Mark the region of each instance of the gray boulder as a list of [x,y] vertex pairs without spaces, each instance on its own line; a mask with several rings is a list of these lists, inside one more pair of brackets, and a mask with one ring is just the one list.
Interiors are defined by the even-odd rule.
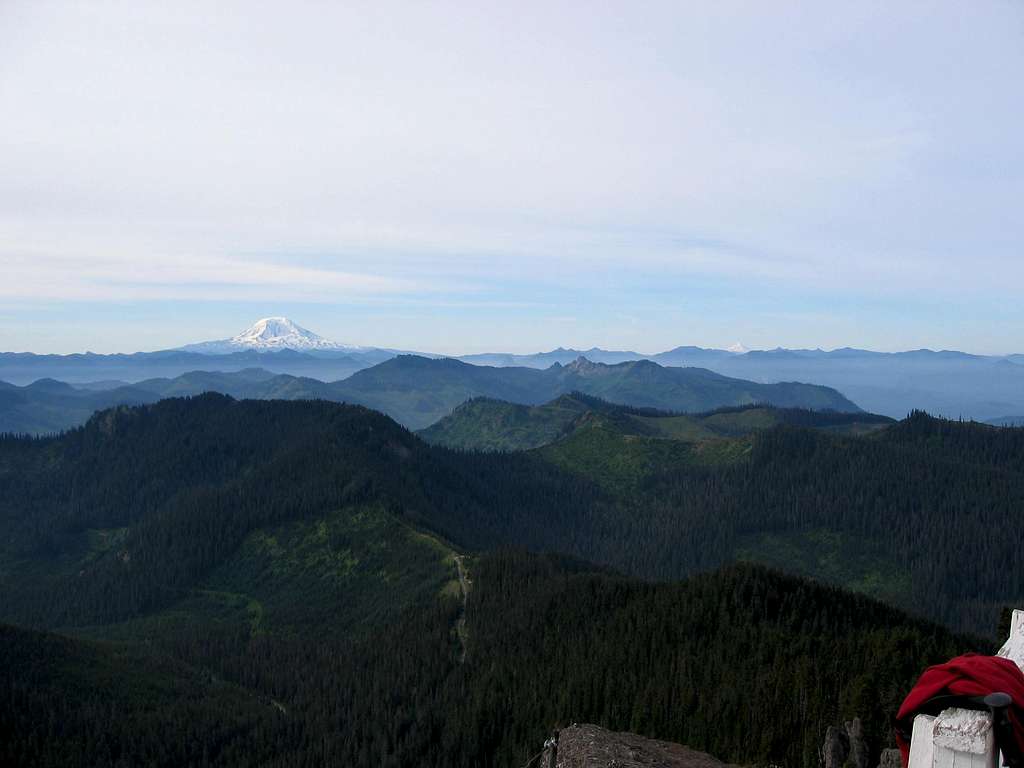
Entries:
[[850,754],[850,739],[846,729],[831,725],[826,732],[825,740],[822,750],[822,762],[825,768],[843,768]]

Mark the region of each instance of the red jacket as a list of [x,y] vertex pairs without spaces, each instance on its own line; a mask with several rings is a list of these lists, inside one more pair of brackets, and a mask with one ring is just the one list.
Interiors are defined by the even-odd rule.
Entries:
[[928,711],[928,702],[938,696],[952,696],[968,698],[983,697],[996,692],[1007,693],[1013,700],[1008,712],[1016,745],[1024,752],[1024,675],[1013,661],[1001,657],[980,655],[971,653],[957,657],[946,663],[929,667],[922,675],[902,704],[896,719],[896,738],[901,751],[904,768],[909,764],[909,736],[912,731],[913,718],[919,713]]

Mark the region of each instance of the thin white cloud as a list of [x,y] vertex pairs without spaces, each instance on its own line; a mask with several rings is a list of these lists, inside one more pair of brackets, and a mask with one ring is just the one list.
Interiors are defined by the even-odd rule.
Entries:
[[293,301],[337,301],[361,297],[429,292],[432,285],[376,275],[345,272],[260,262],[253,259],[194,257],[179,254],[141,260],[133,256],[58,256],[43,254],[7,255],[0,265],[0,298],[96,301],[199,299],[204,300]]

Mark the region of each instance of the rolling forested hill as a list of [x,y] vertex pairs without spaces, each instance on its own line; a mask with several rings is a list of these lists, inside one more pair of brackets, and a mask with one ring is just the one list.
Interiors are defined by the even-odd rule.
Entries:
[[1024,354],[987,356],[948,350],[938,351],[923,349],[895,352],[880,352],[846,347],[827,351],[820,349],[775,349],[738,352],[689,346],[681,346],[652,356],[630,351],[558,349],[543,353],[522,355],[492,354],[467,355],[459,359],[478,364],[545,368],[557,361],[565,365],[582,355],[595,362],[611,363],[647,359],[664,366],[697,366],[728,376],[757,381],[802,381],[834,387],[866,410],[899,418],[916,408],[953,418],[960,417],[989,421],[1007,415],[1024,414]]
[[281,539],[280,528],[296,522],[332,526],[323,516],[342,514],[340,525],[352,527],[357,516],[381,509],[406,524],[422,524],[472,547],[518,539],[527,547],[543,546],[545,526],[559,519],[547,514],[548,504],[559,503],[567,519],[557,525],[565,529],[589,514],[595,495],[588,485],[531,456],[497,464],[487,457],[462,457],[442,449],[431,449],[387,417],[363,408],[322,402],[240,401],[213,394],[190,399],[170,399],[151,406],[105,411],[85,426],[57,438],[1,438],[0,446],[0,519],[7,534],[0,546],[0,601],[5,617],[28,625],[57,626],[103,622],[167,607],[188,596],[263,531],[268,541]]
[[0,546],[0,618],[46,627],[111,619],[171,604],[198,586],[258,531],[339,511],[378,509],[466,550],[508,545],[564,552],[647,578],[673,579],[740,559],[758,560],[874,595],[961,629],[987,631],[1002,603],[1023,598],[1024,566],[1015,555],[1015,543],[1024,537],[1017,504],[1024,495],[1024,430],[940,421],[921,414],[863,437],[787,425],[745,432],[736,425],[766,418],[763,408],[706,416],[719,433],[708,439],[670,439],[636,430],[659,418],[590,410],[567,436],[532,452],[485,454],[431,447],[383,415],[362,408],[315,401],[235,401],[223,396],[208,395],[109,411],[59,438],[0,438],[0,519],[7,534]]
[[67,384],[50,379],[41,379],[23,387],[19,387],[0,381],[0,432],[19,434],[50,434],[59,432],[84,423],[94,412],[118,405],[128,405],[148,403],[160,399],[155,393],[130,386],[123,386],[108,390],[95,391],[78,389]]
[[[0,672],[12,697],[0,701],[0,754],[17,764],[93,765],[102,754],[127,765],[273,765],[497,766],[520,768],[553,728],[582,720],[687,744],[736,763],[817,767],[819,742],[827,726],[855,716],[862,717],[873,756],[892,741],[888,721],[923,666],[984,644],[910,618],[871,600],[750,566],[739,566],[676,584],[642,583],[571,560],[504,551],[474,560],[461,642],[457,630],[461,602],[446,592],[408,607],[399,616],[363,636],[293,634],[278,628],[253,633],[246,624],[198,616],[190,632],[183,624],[154,626],[128,646],[0,628],[0,654],[13,662]],[[91,628],[90,633],[119,635],[117,625]]]
[[243,765],[269,762],[276,752],[273,743],[265,737],[284,730],[285,716],[271,700],[237,684],[218,679],[167,654],[106,643],[89,642],[0,624],[0,687],[5,692],[0,707],[0,763],[6,766],[175,765]]
[[701,411],[724,406],[764,402],[782,406],[857,412],[857,406],[831,388],[794,383],[764,384],[734,379],[697,368],[664,368],[648,361],[636,361],[609,366],[580,359],[568,366],[555,365],[547,369],[478,367],[455,360],[403,355],[361,371],[344,380],[330,383],[311,378],[271,373],[258,368],[230,372],[192,371],[173,378],[157,378],[103,390],[77,388],[47,379],[21,388],[0,382],[0,432],[40,434],[55,432],[82,424],[93,411],[114,405],[153,402],[162,398],[217,392],[239,398],[266,399],[319,399],[365,405],[379,410],[412,429],[420,429],[437,421],[467,400],[483,396],[524,404],[540,404],[576,389],[630,405],[686,411]]
[[863,434],[894,423],[893,419],[873,414],[778,408],[758,404],[719,409],[705,413],[676,413],[616,404],[579,392],[574,392],[539,406],[528,406],[487,398],[475,398],[458,407],[448,416],[418,433],[427,442],[450,447],[474,450],[524,450],[552,443],[587,423],[588,414],[615,419],[623,433],[691,442],[744,435],[756,430],[787,424],[846,434]]
[[[837,434],[824,422],[848,417],[751,407],[689,419],[592,401],[562,437],[533,451],[480,453],[429,445],[381,413],[322,401],[240,401],[209,394],[110,410],[58,438],[0,437],[0,621],[77,639],[6,631],[4,655],[26,660],[5,670],[19,698],[0,705],[0,726],[17,761],[41,764],[56,725],[22,714],[39,711],[35,689],[66,700],[71,713],[60,764],[89,764],[89,725],[121,720],[102,749],[134,755],[126,764],[242,764],[522,765],[557,724],[582,720],[687,744],[731,762],[815,766],[823,727],[856,715],[866,720],[874,750],[888,742],[888,718],[912,679],[925,665],[989,642],[950,635],[963,629],[991,637],[1002,607],[1024,601],[1018,502],[1024,495],[1024,430],[942,421],[920,414],[867,434]],[[170,718],[203,745],[202,753],[160,752],[150,724],[172,694],[186,699]],[[922,619],[821,582],[836,584],[913,611]],[[115,706],[97,712],[96,692],[109,691]],[[768,563],[794,576],[740,564],[742,560]],[[527,552],[559,552],[589,561],[537,556]],[[240,691],[251,698],[252,708],[232,705]],[[115,686],[88,677],[94,666]],[[117,672],[126,659],[135,672]]]
[[336,386],[343,399],[379,409],[413,429],[427,427],[470,398],[484,396],[528,405],[545,403],[562,394],[578,391],[628,405],[686,411],[703,411],[722,406],[764,402],[785,407],[826,408],[854,412],[860,409],[833,389],[795,383],[763,384],[730,378],[698,368],[666,368],[648,361],[635,361],[612,365],[593,363],[582,358],[567,366],[556,364],[544,370],[525,368],[494,368],[470,365],[451,359],[434,360],[410,356],[400,356],[374,367],[359,372]]

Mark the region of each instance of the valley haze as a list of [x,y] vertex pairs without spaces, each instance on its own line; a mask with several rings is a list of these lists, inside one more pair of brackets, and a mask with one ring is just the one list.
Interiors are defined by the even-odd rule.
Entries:
[[[228,339],[189,343],[170,350],[116,354],[38,355],[27,353],[0,352],[0,381],[22,388],[40,379],[54,379],[88,391],[96,403],[146,401],[136,392],[122,391],[123,401],[100,395],[155,378],[174,378],[197,371],[240,374],[251,369],[330,382],[341,382],[360,372],[407,353],[432,360],[451,359],[486,368],[521,368],[543,370],[581,360],[609,365],[646,360],[668,368],[697,368],[763,385],[794,382],[834,388],[865,410],[899,419],[916,408],[941,416],[1013,424],[1024,414],[1024,354],[992,356],[953,351],[913,350],[894,354],[846,347],[829,351],[798,349],[746,350],[740,345],[730,350],[683,346],[652,354],[594,348],[583,350],[559,348],[533,354],[480,353],[451,358],[428,351],[414,353],[334,342],[283,317],[267,317]],[[539,403],[534,396],[522,402]],[[419,419],[412,424],[426,427]]]

